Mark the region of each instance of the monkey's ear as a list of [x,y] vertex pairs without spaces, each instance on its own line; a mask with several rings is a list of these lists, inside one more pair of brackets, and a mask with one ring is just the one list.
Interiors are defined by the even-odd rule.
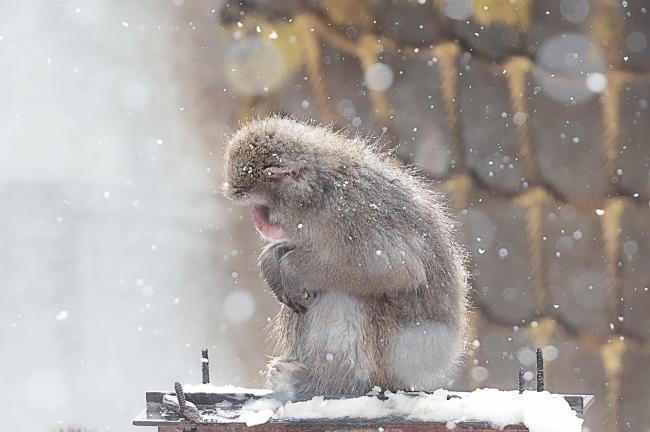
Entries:
[[264,177],[272,179],[289,180],[296,179],[299,175],[300,171],[300,167],[296,165],[288,165],[290,166],[274,167],[269,167],[263,170],[264,174]]

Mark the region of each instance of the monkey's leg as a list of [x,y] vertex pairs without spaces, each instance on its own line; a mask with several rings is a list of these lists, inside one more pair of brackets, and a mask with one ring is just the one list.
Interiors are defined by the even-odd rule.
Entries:
[[368,331],[371,319],[367,315],[367,310],[364,301],[342,293],[326,292],[319,295],[317,302],[310,306],[304,316],[304,328],[303,349],[306,356],[305,362],[309,367],[309,375],[304,386],[305,393],[328,395],[363,395],[371,389],[370,376],[372,368],[372,355],[368,341]]
[[387,356],[387,366],[392,369],[392,375],[395,382],[390,385],[395,389],[400,389],[422,391],[430,391],[450,385],[455,371],[459,365],[463,353],[464,339],[462,334],[448,325],[440,322],[423,320],[410,323],[399,324],[388,345]]
[[307,361],[309,357],[305,351],[305,315],[282,309],[275,317],[268,328],[270,339],[275,341],[273,352],[274,358],[268,363],[266,373],[266,383],[267,387],[278,393],[278,397],[284,399],[291,399],[300,394],[304,393],[305,386],[309,381],[309,369]]
[[367,345],[369,320],[364,302],[342,293],[326,292],[303,314],[296,314],[289,311],[280,311],[274,322],[271,337],[276,337],[279,342],[274,352],[278,357],[269,364],[267,374],[267,384],[270,388],[291,398],[298,396],[323,395],[362,395],[371,389],[370,376],[372,368],[371,351]]

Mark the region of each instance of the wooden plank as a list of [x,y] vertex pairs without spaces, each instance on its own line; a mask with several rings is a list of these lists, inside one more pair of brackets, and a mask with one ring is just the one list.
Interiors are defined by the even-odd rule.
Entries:
[[[148,402],[146,407],[133,421],[134,426],[157,426],[160,431],[168,432],[185,431],[212,431],[229,432],[242,431],[257,432],[270,431],[344,431],[375,432],[383,430],[389,432],[449,431],[445,423],[416,421],[399,418],[364,419],[360,418],[297,420],[280,420],[272,419],[263,424],[249,427],[241,423],[230,423],[213,421],[200,424],[194,424],[188,420],[179,416],[163,407],[161,403],[164,392],[148,392],[146,397]],[[238,417],[240,408],[247,400],[265,398],[273,395],[257,396],[250,394],[186,393],[187,400],[195,403],[201,412],[208,416],[215,414],[215,404],[226,402],[227,408],[221,408],[220,416],[234,419]],[[593,395],[562,395],[573,411],[574,410],[580,417],[593,401]],[[485,422],[461,422],[456,425],[454,431],[494,431],[498,429]],[[524,425],[510,425],[501,430],[510,431],[527,431]],[[382,399],[386,397],[380,394],[376,397]],[[463,393],[458,391],[457,396],[462,397]],[[418,392],[411,395],[417,396]]]
[[[348,432],[352,431],[361,432],[446,432],[450,430],[445,423],[406,423],[384,424],[379,423],[370,425],[352,421],[342,422],[313,421],[307,424],[299,423],[267,423],[250,427],[239,424],[219,424],[209,425],[201,424],[194,427],[188,426],[159,426],[159,432],[178,432],[190,430],[197,432],[290,432],[295,431],[310,432],[323,431],[334,432],[343,431]],[[524,425],[509,425],[502,429],[496,428],[487,423],[475,422],[463,422],[457,424],[453,430],[458,431],[488,432],[501,431],[520,432],[529,431]]]

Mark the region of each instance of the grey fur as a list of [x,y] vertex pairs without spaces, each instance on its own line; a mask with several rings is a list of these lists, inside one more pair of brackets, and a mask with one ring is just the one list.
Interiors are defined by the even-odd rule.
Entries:
[[[366,393],[374,386],[392,390],[432,390],[448,384],[464,353],[467,321],[467,279],[464,249],[454,240],[454,226],[439,195],[428,188],[412,169],[392,165],[390,159],[366,140],[284,118],[272,117],[248,123],[233,135],[227,146],[225,195],[239,202],[261,204],[268,208],[268,221],[284,229],[286,239],[268,244],[261,253],[260,262],[263,276],[279,300],[290,307],[281,310],[270,326],[270,337],[275,343],[275,359],[269,364],[268,383],[273,389],[295,395],[323,394],[334,395],[357,395]],[[296,177],[286,181],[268,178],[271,174],[290,171]]]

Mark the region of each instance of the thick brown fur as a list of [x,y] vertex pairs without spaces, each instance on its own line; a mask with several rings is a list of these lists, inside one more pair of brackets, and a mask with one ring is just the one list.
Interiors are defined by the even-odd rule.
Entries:
[[[464,250],[454,239],[454,226],[441,196],[430,190],[414,169],[397,166],[367,140],[285,118],[272,117],[247,123],[232,136],[227,146],[225,195],[241,203],[263,205],[267,212],[269,223],[282,228],[286,237],[267,245],[259,258],[263,276],[278,299],[287,304],[274,319],[270,335],[275,344],[275,358],[269,365],[268,382],[273,389],[295,395],[325,394],[334,395],[360,395],[377,386],[392,390],[431,390],[448,384],[463,356],[465,347],[468,286]],[[268,177],[278,172],[291,173],[285,181]]]

